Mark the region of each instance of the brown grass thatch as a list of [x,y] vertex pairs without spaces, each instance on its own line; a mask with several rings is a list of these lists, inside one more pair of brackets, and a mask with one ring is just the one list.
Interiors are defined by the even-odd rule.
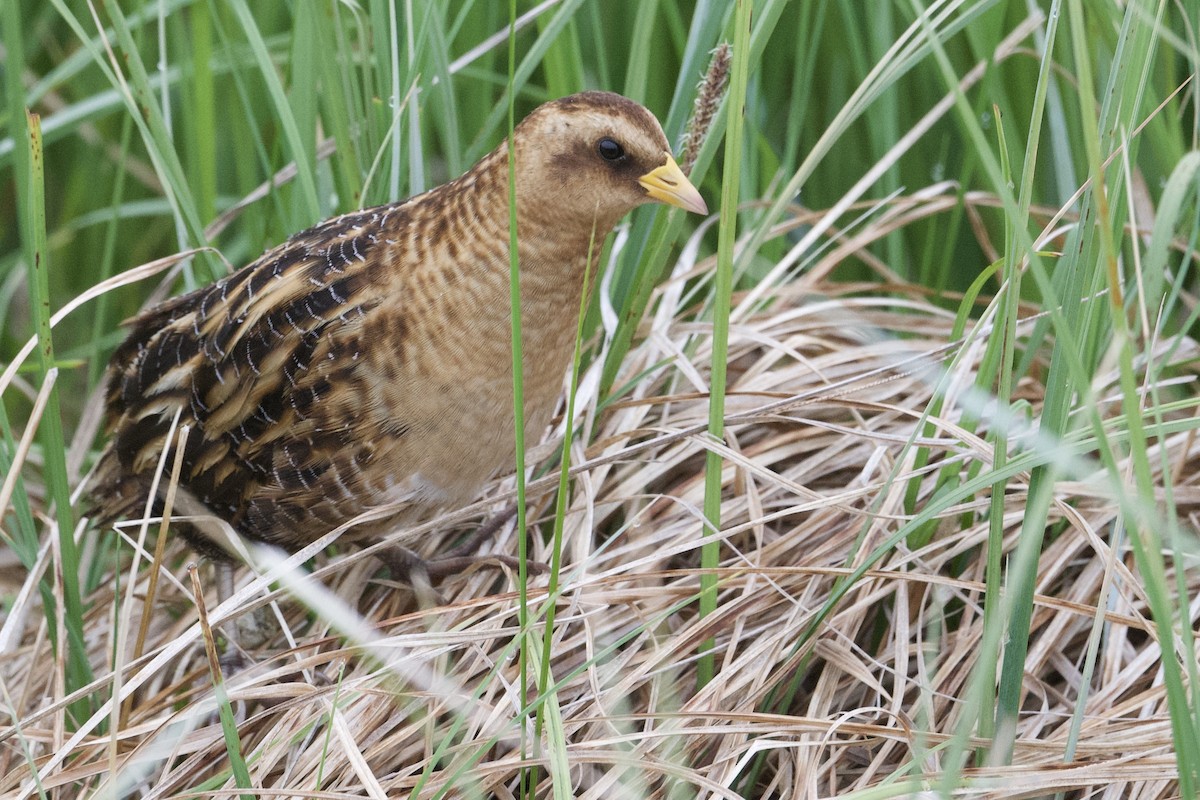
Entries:
[[[793,281],[770,276],[752,294],[736,297],[730,337],[729,434],[723,443],[705,436],[708,330],[690,305],[708,265],[680,263],[622,374],[639,377],[628,396],[598,411],[595,370],[583,377],[558,595],[548,600],[545,576],[533,577],[529,594],[536,656],[545,606],[553,601],[551,723],[539,735],[532,720],[519,721],[518,595],[509,576],[481,568],[443,584],[432,605],[383,577],[377,561],[361,551],[318,556],[316,580],[289,576],[274,593],[243,570],[236,608],[265,607],[267,639],[252,652],[255,665],[232,680],[230,695],[248,715],[238,729],[255,795],[267,797],[515,797],[523,767],[539,767],[537,796],[551,796],[554,770],[565,768],[574,797],[831,797],[879,786],[877,797],[907,794],[897,770],[935,782],[946,767],[986,641],[983,608],[990,494],[979,491],[939,512],[926,537],[896,537],[904,524],[933,503],[939,477],[965,479],[993,461],[983,433],[996,422],[972,386],[990,321],[986,314],[965,341],[951,342],[953,315],[917,291],[894,285],[888,297],[828,280],[828,265],[862,246],[851,238]],[[91,661],[100,676],[88,692],[101,713],[73,736],[64,721],[63,664],[52,649],[33,574],[6,567],[23,591],[4,617],[0,687],[11,716],[0,730],[0,798],[29,797],[41,789],[58,798],[96,796],[102,788],[147,798],[235,796],[185,565],[195,557],[174,542],[167,548],[143,657],[131,653],[153,555],[145,552],[129,574],[135,526],[120,540],[122,570],[88,598]],[[1084,446],[1054,498],[1053,521],[1040,556],[1022,705],[1011,766],[972,762],[958,789],[965,796],[1173,797],[1178,791],[1157,637],[1109,487],[1089,470]],[[718,613],[697,616],[704,452],[710,448],[726,458]],[[1180,514],[1196,513],[1197,439],[1183,432],[1156,443],[1151,463],[1191,477],[1174,491]],[[1028,473],[1019,473],[1004,487],[1005,552],[1014,552],[1026,499]],[[432,522],[420,540],[430,553],[473,518],[461,513]],[[538,499],[531,555],[548,563],[549,501]],[[698,647],[713,638],[717,677],[697,690]],[[1035,422],[1044,386],[1030,379],[1016,389]],[[508,480],[472,513],[477,520],[512,492]],[[488,546],[500,553],[518,552],[511,524]],[[1197,355],[1195,342],[1181,339],[1171,357],[1181,364]],[[87,533],[83,542],[100,559],[112,539]],[[1067,755],[1077,703],[1087,687],[1072,758]],[[943,409],[920,424],[940,385]],[[53,574],[56,552],[47,545],[41,565]],[[1179,578],[1194,598],[1200,572]],[[536,659],[527,666],[530,693],[539,678]],[[123,699],[118,717],[107,703],[115,688]],[[1117,394],[1114,384],[1096,384],[1098,398]],[[201,567],[214,617],[211,572]],[[119,650],[120,680],[107,667]],[[1009,420],[1013,440],[1028,428]]]

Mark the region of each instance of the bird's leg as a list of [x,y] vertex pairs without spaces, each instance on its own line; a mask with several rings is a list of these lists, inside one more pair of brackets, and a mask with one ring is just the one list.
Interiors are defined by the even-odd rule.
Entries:
[[[233,529],[218,517],[186,487],[175,486],[174,508],[177,513],[189,518],[186,524],[190,526],[191,536],[186,527],[184,534],[196,548],[208,554],[215,566],[218,604],[222,604],[235,594],[234,570],[236,565],[230,550],[218,544]],[[266,624],[259,610],[246,617],[239,617],[220,626],[226,643],[219,659],[224,674],[228,677],[244,669],[247,663],[241,646],[243,638],[260,643],[265,639]]]
[[487,540],[492,537],[517,514],[517,503],[511,503],[499,513],[491,517],[463,542],[446,553],[439,561],[471,555]]
[[[271,626],[267,607],[258,607],[222,625],[221,630],[225,640],[225,646],[219,658],[223,679],[227,682],[253,664],[243,645],[256,648],[268,642],[271,636]],[[236,562],[213,557],[217,580],[218,604],[233,596],[235,590],[234,577]],[[306,679],[316,684],[330,685],[334,682],[317,668],[305,673]],[[240,723],[245,721],[248,711],[247,701],[239,700],[234,704],[235,719]]]
[[[219,660],[222,671],[226,677],[241,671],[246,665],[239,639],[239,620],[235,619],[222,626],[222,632],[225,638],[225,646]],[[233,596],[235,590],[234,579],[234,565],[231,561],[215,560],[215,567],[217,583],[218,604],[221,604]]]
[[[247,664],[239,643],[239,618],[222,625],[222,632],[225,639],[225,646],[218,659],[223,681],[228,681],[230,677],[243,670]],[[218,606],[234,595],[234,563],[223,560],[216,560],[215,566],[218,600]],[[239,700],[233,704],[234,718],[238,726],[246,720],[248,712],[245,702]],[[209,719],[210,724],[220,721],[214,710],[215,719]]]
[[[379,554],[394,578],[408,582],[419,589],[418,582],[429,584],[463,572],[475,564],[502,565],[517,570],[521,564],[518,558],[501,554],[475,555],[476,551],[484,541],[491,537],[517,513],[515,502],[487,521],[463,542],[443,555],[435,559],[424,559],[408,548],[397,546],[390,547]],[[530,571],[540,573],[548,570],[547,566],[539,562],[529,561],[527,566]]]

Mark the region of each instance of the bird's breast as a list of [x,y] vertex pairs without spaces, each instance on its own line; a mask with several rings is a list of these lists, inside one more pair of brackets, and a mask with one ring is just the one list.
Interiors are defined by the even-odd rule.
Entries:
[[[471,502],[491,478],[514,467],[515,433],[512,339],[507,260],[499,264],[483,259],[481,266],[419,276],[411,282],[398,281],[391,299],[377,304],[364,324],[364,340],[371,345],[361,368],[368,376],[360,406],[371,419],[369,428],[403,430],[405,435],[392,439],[364,468],[363,485],[372,499],[368,506],[401,501],[434,507]],[[525,438],[530,447],[540,439],[553,414],[571,354],[582,288],[582,265],[560,262],[552,279],[545,279],[531,254],[528,271],[522,270],[522,332]]]

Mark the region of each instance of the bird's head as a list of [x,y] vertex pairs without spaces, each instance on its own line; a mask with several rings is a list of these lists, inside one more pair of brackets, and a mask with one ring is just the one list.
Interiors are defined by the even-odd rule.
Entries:
[[705,215],[708,209],[702,197],[676,164],[661,126],[651,112],[639,104],[616,94],[605,92],[583,92],[543,104],[522,121],[515,131],[517,191],[519,205],[547,219],[566,221],[569,216],[591,226],[593,219],[602,233],[633,208],[644,203],[660,202]]

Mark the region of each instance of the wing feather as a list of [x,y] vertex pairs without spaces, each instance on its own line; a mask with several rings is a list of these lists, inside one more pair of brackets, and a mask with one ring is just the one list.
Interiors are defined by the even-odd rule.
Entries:
[[196,497],[252,538],[281,539],[287,527],[309,517],[336,524],[344,514],[340,506],[304,508],[297,496],[321,488],[345,506],[354,493],[353,464],[370,457],[354,450],[355,403],[337,402],[335,395],[344,389],[353,393],[359,359],[336,357],[360,348],[365,319],[386,293],[381,279],[367,270],[369,252],[383,241],[378,228],[385,219],[391,228],[403,221],[395,208],[368,210],[330,220],[297,235],[226,279],[153,308],[130,321],[131,333],[111,359],[108,382],[110,444],[102,457],[94,494],[102,520],[116,519],[145,503],[150,478],[176,413],[191,428],[184,456],[182,481]]

